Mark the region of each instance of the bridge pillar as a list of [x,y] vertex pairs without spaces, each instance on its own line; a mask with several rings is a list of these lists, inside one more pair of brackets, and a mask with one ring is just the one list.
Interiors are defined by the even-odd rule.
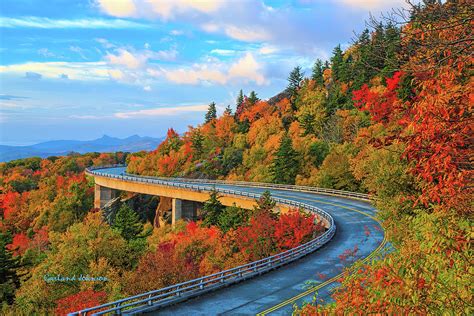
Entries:
[[197,212],[200,207],[200,203],[198,202],[179,199],[173,198],[172,201],[172,226],[181,218],[189,220],[197,220]]
[[97,208],[103,208],[106,203],[115,198],[119,195],[118,191],[113,189],[101,186],[96,184],[95,186],[94,193],[94,207]]

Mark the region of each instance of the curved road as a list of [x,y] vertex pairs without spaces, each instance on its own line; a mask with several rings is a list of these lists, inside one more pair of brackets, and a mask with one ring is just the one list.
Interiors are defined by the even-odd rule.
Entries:
[[[368,203],[351,199],[297,191],[249,187],[226,184],[216,184],[216,188],[224,188],[257,193],[269,190],[273,196],[301,202],[316,206],[330,213],[334,218],[337,229],[336,234],[330,242],[322,248],[311,254],[295,262],[268,273],[222,289],[155,312],[161,315],[275,315],[290,315],[295,303],[300,306],[304,301],[311,302],[314,296],[315,287],[318,291],[318,299],[323,299],[326,303],[330,298],[330,292],[337,284],[332,279],[341,273],[344,267],[348,266],[355,260],[374,256],[385,244],[384,234],[379,222],[375,218],[375,209]],[[105,175],[110,174],[123,174],[125,167],[95,170]],[[346,251],[351,251],[355,254],[344,260],[340,256]],[[199,184],[210,189],[215,184]]]

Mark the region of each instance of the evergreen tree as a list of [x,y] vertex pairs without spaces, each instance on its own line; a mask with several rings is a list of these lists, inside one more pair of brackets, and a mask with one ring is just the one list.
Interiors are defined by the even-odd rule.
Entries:
[[217,117],[216,105],[213,101],[209,106],[208,111],[205,116],[205,123],[208,123],[214,119],[218,118]]
[[353,89],[358,89],[365,83],[370,79],[373,74],[373,70],[369,64],[368,66],[370,51],[370,37],[369,30],[365,29],[361,34],[356,42],[357,48],[358,60],[353,64],[352,74],[354,81]]
[[292,141],[290,137],[286,134],[282,139],[279,147],[277,151],[271,167],[271,171],[274,183],[287,184],[294,184],[296,176],[299,170],[299,164],[298,153],[293,149],[292,145]]
[[368,63],[373,70],[373,75],[375,75],[383,70],[386,51],[385,42],[385,34],[384,27],[382,23],[378,23],[375,27],[374,31],[372,33],[371,46],[370,50],[371,50],[369,57]]
[[245,104],[244,103],[245,100],[244,97],[242,89],[239,92],[239,94],[236,101],[236,108],[235,115],[234,115],[237,120],[242,113],[244,109]]
[[13,257],[12,252],[6,249],[6,245],[12,241],[9,235],[0,232],[0,301],[9,304],[13,304],[15,293],[16,288],[18,288],[20,284],[19,276],[17,272],[20,267],[18,258]]
[[257,97],[257,93],[255,91],[251,91],[249,95],[248,100],[249,104],[252,105],[256,104],[260,99]]
[[303,136],[305,136],[316,133],[315,132],[314,124],[315,122],[315,118],[313,114],[307,112],[303,114],[300,119],[300,123],[301,127],[305,130],[303,134]]
[[324,74],[324,70],[329,69],[330,69],[330,65],[329,61],[326,60],[323,67],[323,72]]
[[237,108],[242,105],[244,101],[244,97],[242,89],[239,92],[239,94],[236,101],[236,108]]
[[219,216],[218,221],[218,225],[221,231],[225,233],[231,229],[234,229],[246,223],[250,212],[237,206],[235,204],[225,208]]
[[342,49],[341,49],[340,45],[339,45],[334,48],[333,53],[333,57],[331,58],[331,62],[332,76],[335,81],[342,81],[344,76],[343,75],[346,70],[345,68]]
[[243,158],[243,150],[239,148],[236,148],[231,146],[225,149],[223,155],[222,162],[222,166],[224,175],[226,175],[234,168],[242,164]]
[[199,129],[195,129],[191,137],[191,146],[193,149],[195,153],[193,158],[196,159],[200,159],[202,155],[204,144],[203,146],[204,141],[204,137]]
[[236,132],[244,134],[248,132],[250,127],[250,123],[248,119],[246,118],[242,121],[238,121],[237,124]]
[[349,109],[353,107],[352,99],[346,94],[342,93],[340,84],[333,84],[328,91],[328,96],[324,103],[325,109],[326,107],[326,112],[330,115],[334,114],[338,109]]
[[123,204],[118,211],[113,224],[112,227],[119,232],[122,237],[128,241],[130,241],[139,237],[143,230],[143,225],[140,221],[138,214],[131,208],[127,204]]
[[316,167],[320,167],[326,157],[329,153],[329,146],[326,142],[320,141],[316,141],[318,142],[315,142],[310,145],[309,152],[312,158],[313,165]]
[[301,84],[304,78],[303,75],[302,71],[300,66],[296,66],[290,73],[288,78],[288,82],[287,91],[289,92],[292,103],[292,105],[294,105],[294,101],[297,95],[297,93],[301,86]]
[[225,110],[224,112],[224,116],[225,115],[229,116],[232,115],[232,110],[230,106],[231,105],[228,105]]
[[400,63],[400,59],[398,58],[400,51],[401,47],[400,43],[401,37],[400,29],[391,23],[389,23],[385,28],[385,53],[384,68],[382,73],[382,77],[386,78],[391,77],[396,69],[399,69]]
[[318,58],[314,64],[313,66],[312,73],[312,77],[311,77],[316,83],[318,85],[322,86],[324,82],[323,77],[323,65],[322,61]]
[[257,204],[254,209],[257,211],[261,211],[272,212],[276,205],[276,204],[275,200],[271,197],[271,192],[267,190],[265,190],[260,197],[256,202]]
[[219,222],[219,218],[225,207],[219,200],[219,196],[217,191],[215,188],[210,192],[209,199],[204,203],[203,210],[203,224],[206,226],[210,226],[212,225],[217,226]]

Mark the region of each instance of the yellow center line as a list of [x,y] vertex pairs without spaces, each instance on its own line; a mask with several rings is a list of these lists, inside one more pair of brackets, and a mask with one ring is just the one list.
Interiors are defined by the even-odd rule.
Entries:
[[[257,316],[262,316],[277,310],[289,304],[293,303],[301,298],[306,296],[310,294],[335,281],[345,274],[345,271],[331,278],[320,284],[305,291],[272,307],[257,314]],[[316,202],[324,204],[331,205],[345,209],[357,212],[370,218],[374,220],[379,223],[382,228],[382,224],[380,220],[369,214],[360,210],[354,208],[348,207],[334,203],[321,201],[319,200],[307,198],[300,198],[298,199]],[[384,237],[380,245],[364,259],[360,262],[364,263],[368,261],[378,253],[385,245],[387,241],[384,233]]]

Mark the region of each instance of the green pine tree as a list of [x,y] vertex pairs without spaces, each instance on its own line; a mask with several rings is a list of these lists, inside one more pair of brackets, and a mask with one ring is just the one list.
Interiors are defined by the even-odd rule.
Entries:
[[274,200],[271,195],[271,191],[265,190],[262,194],[259,199],[256,200],[256,204],[257,204],[254,209],[257,211],[261,211],[272,212],[276,205],[276,204],[275,200]]
[[312,75],[311,79],[315,81],[317,85],[321,86],[324,84],[323,75],[323,65],[322,61],[318,58],[314,64],[313,67],[312,71]]
[[204,137],[200,131],[199,129],[195,129],[191,137],[191,147],[192,147],[194,151],[194,155],[193,157],[195,160],[200,159],[203,153],[204,144]]
[[339,45],[334,48],[333,52],[333,56],[331,59],[332,76],[335,81],[342,81],[346,70],[344,61],[343,56],[343,52],[340,46],[341,45]]
[[15,295],[15,290],[19,287],[20,283],[20,276],[18,272],[20,265],[18,257],[13,257],[12,252],[6,249],[6,245],[11,242],[11,238],[8,234],[0,233],[0,301],[9,304],[13,304]]
[[234,116],[237,119],[239,119],[240,115],[243,113],[245,105],[245,100],[244,95],[242,89],[239,92],[239,94],[236,100],[236,108]]
[[209,105],[208,110],[205,116],[205,123],[208,123],[214,119],[218,118],[217,117],[216,104],[213,102]]
[[255,91],[251,91],[249,95],[248,100],[249,104],[252,105],[256,104],[260,99],[257,97],[257,93]]
[[328,143],[321,141],[316,141],[310,145],[309,151],[310,155],[312,158],[312,162],[314,166],[319,168],[328,154],[329,154],[330,149]]
[[228,105],[225,110],[224,112],[224,116],[225,115],[229,116],[232,115],[232,110],[230,105]]
[[208,226],[212,225],[217,226],[219,222],[219,218],[225,207],[219,200],[219,196],[217,191],[215,188],[210,192],[209,199],[204,203],[203,210],[203,225]]
[[249,211],[241,208],[235,205],[235,202],[234,205],[225,208],[219,216],[218,221],[218,225],[221,231],[225,233],[231,229],[234,229],[244,224],[248,221]]
[[143,225],[140,220],[138,214],[130,207],[126,204],[123,204],[120,208],[115,217],[112,227],[119,232],[122,237],[128,241],[130,241],[134,239],[139,238],[143,230]]
[[296,103],[297,93],[301,86],[302,82],[304,78],[304,74],[303,74],[300,66],[296,66],[290,73],[288,79],[287,78],[288,82],[287,90],[290,95],[290,101],[292,105],[293,110],[296,110]]
[[300,119],[300,123],[301,127],[305,130],[303,134],[303,136],[305,136],[316,133],[315,132],[315,128],[314,126],[315,122],[315,118],[313,114],[307,112],[305,113],[304,113]]
[[236,101],[236,108],[237,108],[242,105],[244,101],[244,97],[242,89],[239,92],[239,94]]
[[288,84],[287,89],[292,95],[296,94],[296,93],[301,86],[301,83],[303,79],[303,74],[300,66],[297,66],[291,71],[287,80],[288,80]]
[[279,147],[277,151],[271,167],[271,171],[274,183],[287,184],[294,184],[296,176],[299,170],[299,160],[298,153],[294,150],[292,146],[292,142],[291,138],[286,134],[282,139]]

